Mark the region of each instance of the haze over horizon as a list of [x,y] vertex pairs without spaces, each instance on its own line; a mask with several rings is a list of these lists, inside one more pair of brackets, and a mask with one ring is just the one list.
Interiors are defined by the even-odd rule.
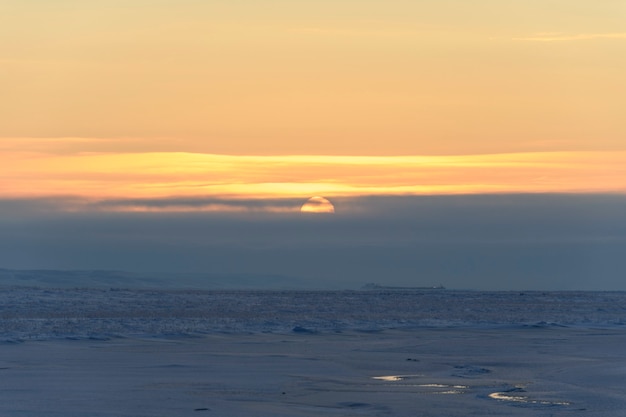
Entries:
[[[294,280],[267,280],[268,287],[319,288],[358,288],[369,282],[391,285],[427,286],[441,284],[448,288],[494,290],[626,290],[623,274],[626,262],[623,256],[626,249],[626,195],[512,194],[492,195],[373,197],[334,199],[336,214],[321,214],[278,212],[204,212],[122,211],[58,212],[49,210],[50,202],[15,202],[11,210],[5,200],[0,217],[0,267],[18,269],[97,269],[178,275],[186,273],[266,279],[270,276],[290,278]],[[259,203],[254,200],[247,203],[255,207]],[[250,286],[264,287],[262,282]]]

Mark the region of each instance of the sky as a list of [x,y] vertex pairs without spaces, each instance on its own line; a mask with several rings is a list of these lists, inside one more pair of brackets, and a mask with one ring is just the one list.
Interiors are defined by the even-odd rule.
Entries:
[[[489,289],[626,289],[622,283],[626,184],[626,30],[626,3],[622,0],[437,0],[286,1],[112,0],[0,0],[0,227],[0,268],[127,269],[145,271],[190,271],[215,274],[279,274],[314,284],[344,286],[373,282]],[[313,196],[327,197],[335,206],[334,214],[299,213],[301,205]]]

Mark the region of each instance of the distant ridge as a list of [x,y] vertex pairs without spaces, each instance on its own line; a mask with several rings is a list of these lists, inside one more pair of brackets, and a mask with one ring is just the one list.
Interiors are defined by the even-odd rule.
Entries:
[[446,288],[442,285],[432,286],[386,286],[374,283],[368,283],[361,288],[364,290],[443,290]]
[[108,289],[112,288],[137,289],[179,289],[183,290],[194,289],[202,290],[225,289],[259,290],[268,289],[316,289],[309,281],[290,276],[266,274],[227,274],[205,273],[173,273],[163,272],[145,273],[114,270],[65,270],[43,269],[28,269],[20,270],[0,268],[0,287],[8,287],[12,286],[23,287],[56,288],[97,288]]

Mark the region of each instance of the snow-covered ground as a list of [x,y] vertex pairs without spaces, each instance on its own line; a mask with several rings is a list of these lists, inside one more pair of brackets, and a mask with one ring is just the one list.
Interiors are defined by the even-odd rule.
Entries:
[[565,416],[622,417],[626,404],[626,293],[572,292],[482,292],[439,290],[421,291],[189,291],[12,288],[0,289],[0,416],[132,416],[137,417],[212,416]]

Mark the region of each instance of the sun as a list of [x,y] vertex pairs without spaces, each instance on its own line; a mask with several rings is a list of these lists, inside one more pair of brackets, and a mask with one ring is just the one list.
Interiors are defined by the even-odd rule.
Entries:
[[318,196],[314,196],[307,200],[301,207],[300,211],[303,213],[334,213],[335,211],[334,205],[327,199],[323,197]]

